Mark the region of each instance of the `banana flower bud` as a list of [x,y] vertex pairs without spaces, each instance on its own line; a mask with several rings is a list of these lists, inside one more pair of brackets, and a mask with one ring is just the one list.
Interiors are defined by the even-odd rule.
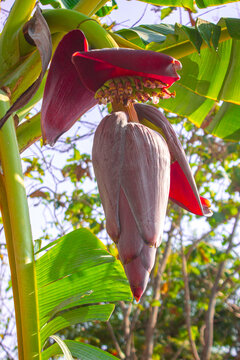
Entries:
[[116,112],[105,117],[99,125],[95,133],[93,148],[93,165],[106,217],[106,228],[108,233],[117,245],[119,256],[129,280],[134,297],[139,300],[147,285],[150,272],[154,264],[156,248],[160,245],[169,194],[170,178],[170,154],[166,142],[162,136],[153,130],[139,123],[128,122],[128,116],[123,112]]
[[51,63],[44,93],[41,116],[43,141],[53,145],[60,135],[69,129],[77,119],[97,103],[102,104],[112,103],[113,113],[102,120],[95,133],[93,149],[93,164],[106,217],[107,232],[117,245],[119,256],[129,280],[134,297],[139,300],[147,285],[149,274],[154,264],[156,249],[160,244],[162,236],[168,198],[193,214],[211,216],[210,203],[199,195],[194,179],[183,149],[170,123],[154,106],[136,104],[136,100],[143,102],[151,100],[156,104],[160,98],[168,98],[174,96],[168,89],[179,77],[177,70],[181,69],[181,62],[167,55],[150,51],[126,49],[111,49],[89,50],[85,35],[79,30],[73,30],[64,36],[56,50]]

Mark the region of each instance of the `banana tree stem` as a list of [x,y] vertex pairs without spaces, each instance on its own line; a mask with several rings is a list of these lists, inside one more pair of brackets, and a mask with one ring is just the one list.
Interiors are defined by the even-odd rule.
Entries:
[[19,360],[24,360],[23,355],[22,327],[21,314],[20,309],[19,294],[17,281],[17,277],[16,264],[14,253],[13,240],[9,215],[7,200],[4,182],[2,174],[0,176],[0,206],[2,217],[3,222],[7,248],[8,254],[9,263],[11,274],[11,278],[13,293],[14,305],[15,311],[16,327],[17,331],[18,351],[18,356]]
[[[9,118],[0,131],[0,159],[2,167],[5,188],[7,201],[8,214],[11,227],[13,248],[9,247],[9,250],[15,253],[9,255],[11,259],[15,258],[16,271],[17,275],[17,288],[20,307],[22,334],[23,360],[39,360],[41,356],[40,351],[40,334],[38,312],[36,288],[36,278],[31,229],[27,199],[24,184],[21,163],[13,118]],[[2,91],[0,99],[0,115],[2,116],[9,106],[9,102],[6,100],[6,96]]]

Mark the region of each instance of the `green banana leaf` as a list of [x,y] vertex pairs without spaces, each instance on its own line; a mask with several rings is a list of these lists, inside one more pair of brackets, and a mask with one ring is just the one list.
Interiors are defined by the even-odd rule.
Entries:
[[[158,24],[142,25],[127,29],[122,29],[114,33],[135,44],[138,42],[142,48],[149,50],[162,52],[165,51],[169,53],[171,47],[183,47],[186,43],[190,42],[199,53],[203,43],[206,42],[209,48],[213,45],[216,50],[221,34],[225,33],[230,34],[228,38],[232,38],[238,40],[240,39],[240,19],[232,18],[223,18],[216,24],[211,23],[204,20],[198,19],[195,27],[190,27],[176,23],[175,25],[167,24]],[[184,57],[184,52],[181,53],[181,48],[179,48],[179,56]],[[172,50],[176,53],[176,49]]]
[[160,100],[158,106],[169,112],[186,117],[198,127],[202,128],[213,135],[217,136],[227,141],[239,141],[240,137],[240,126],[239,122],[240,114],[240,106],[232,103],[223,102],[221,106],[215,101],[196,94],[188,89],[181,87],[179,83],[172,85],[171,89],[176,91],[176,97],[165,100]]
[[[54,8],[61,8],[72,9],[78,5],[81,1],[82,0],[59,0],[61,1],[55,0],[40,0],[41,4],[44,5],[50,5]],[[110,14],[112,10],[116,9],[118,8],[117,4],[115,0],[106,1],[102,0],[99,0],[99,5],[95,5],[98,10],[97,12],[96,10],[96,15],[100,17],[103,17]],[[103,4],[108,3],[105,5]]]
[[108,1],[106,5],[102,6],[96,13],[97,16],[102,17],[103,17],[110,14],[114,9],[118,9],[118,8],[117,4],[115,0],[110,0],[112,1]]
[[203,128],[208,132],[225,140],[238,141],[240,138],[240,117],[238,116],[240,111],[240,88],[239,84],[240,72],[238,61],[240,54],[240,19],[234,19],[228,18],[221,19],[217,25],[204,21],[198,20],[195,28],[176,24],[175,26],[162,24],[158,25],[142,25],[134,28],[117,31],[116,34],[131,43],[147,50],[160,51],[180,59],[184,68],[179,72],[181,79],[170,89],[176,92],[176,97],[164,101],[160,100],[159,106],[167,110],[187,118],[196,125]]
[[[36,271],[37,281],[40,330],[41,345],[43,346],[47,339],[52,335],[68,326],[83,322],[96,320],[101,321],[107,321],[111,315],[114,309],[114,302],[121,300],[128,301],[132,301],[132,296],[129,285],[122,266],[118,260],[109,253],[99,239],[86,229],[78,229],[68,234],[41,250],[37,255],[38,256],[45,250],[46,252],[36,260]],[[57,350],[61,351],[58,345]]]
[[[70,351],[73,356],[78,359],[85,360],[116,360],[118,359],[114,356],[108,353],[93,346],[75,341],[69,340],[67,340],[63,342],[66,344]],[[54,344],[43,352],[42,355],[42,360],[48,360],[49,358],[58,354],[62,354],[64,352],[62,352],[57,344]]]
[[[194,9],[194,0],[139,0],[139,1],[147,3],[158,6],[169,6],[184,7],[189,9],[193,11]],[[221,5],[226,4],[231,2],[235,2],[238,0],[196,0],[196,5],[200,8],[205,8],[211,6]]]

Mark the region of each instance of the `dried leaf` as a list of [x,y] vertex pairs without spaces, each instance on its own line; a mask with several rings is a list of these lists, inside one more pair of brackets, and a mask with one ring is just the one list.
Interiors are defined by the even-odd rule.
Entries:
[[84,168],[80,165],[78,165],[75,170],[75,173],[77,181],[81,181],[80,180],[86,173],[86,169]]
[[31,198],[35,198],[38,197],[36,198],[40,197],[45,199],[49,199],[49,194],[46,192],[44,192],[38,189],[39,190],[37,190],[33,192],[29,195]]
[[25,24],[23,30],[25,38],[30,44],[36,46],[40,54],[42,66],[42,70],[37,80],[19,97],[9,109],[4,116],[0,121],[0,129],[9,117],[15,112],[21,108],[26,105],[36,92],[38,90],[51,58],[52,50],[52,44],[50,31],[47,23],[43,16],[39,7],[37,6],[36,10],[33,17]]

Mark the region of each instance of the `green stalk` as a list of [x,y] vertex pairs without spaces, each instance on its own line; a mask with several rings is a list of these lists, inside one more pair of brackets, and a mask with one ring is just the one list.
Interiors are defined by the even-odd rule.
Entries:
[[30,18],[32,11],[35,5],[35,0],[15,0],[14,4],[11,10],[6,23],[2,32],[0,39],[0,55],[1,53],[0,62],[0,69],[3,74],[7,69],[11,67],[18,62],[19,58],[19,52],[17,34],[18,36],[18,31],[22,28],[23,24]]
[[63,9],[58,9],[56,10],[48,10],[43,12],[43,15],[47,22],[50,29],[51,33],[64,32],[68,32],[74,29],[79,29],[83,31],[86,37],[90,43],[94,48],[107,48],[118,47],[117,43],[113,39],[103,27],[95,20],[90,18],[85,15],[73,10]]
[[108,0],[91,0],[93,1],[85,0],[80,0],[74,8],[74,10],[75,10],[90,17],[91,16],[97,12]]
[[[37,301],[35,267],[31,229],[27,199],[24,184],[20,158],[13,119],[10,117],[0,131],[0,157],[3,173],[7,202],[8,207],[9,225],[11,225],[12,239],[13,246],[8,248],[10,252],[9,257],[11,259],[15,258],[15,267],[17,275],[17,287],[20,311],[23,354],[23,360],[40,359],[40,336],[38,312]],[[0,104],[0,117],[4,114],[10,103],[6,102],[6,97],[2,92]]]
[[1,80],[1,84],[5,86],[9,87],[12,94],[11,99],[12,104],[37,78],[41,71],[41,62],[39,54],[36,50],[34,53],[12,71],[8,73],[8,76]]
[[[41,63],[40,55],[36,49],[31,55],[26,58],[24,62],[23,62],[16,68],[12,71],[8,73],[8,74],[5,78],[0,80],[1,85],[9,87],[12,93],[11,102],[12,103],[36,80],[40,73],[42,68]],[[62,37],[62,34],[55,34],[52,36],[53,52],[54,52],[58,44]],[[43,87],[40,86],[41,95],[38,91],[38,96],[42,97]]]
[[42,137],[41,129],[41,122],[40,124],[41,113],[39,112],[34,116],[30,119],[25,121],[19,126],[17,127],[16,132],[19,150],[20,154],[22,152]]
[[18,354],[19,360],[23,360],[23,353],[22,330],[22,325],[20,307],[18,287],[17,280],[17,275],[15,258],[14,253],[13,240],[9,215],[7,200],[4,182],[2,175],[0,177],[0,206],[2,217],[4,227],[4,231],[6,240],[8,255],[11,274],[11,280],[12,284],[13,294],[15,313],[16,326],[17,330],[18,350]]
[[[85,34],[88,40],[95,48],[114,47],[118,47],[117,43],[114,40],[111,36],[96,20],[92,19],[85,15],[76,11],[67,9],[59,9],[55,10],[46,10],[42,12],[47,22],[50,29],[51,34],[56,35],[56,33],[65,33],[70,31],[74,29],[81,29]],[[19,42],[20,52],[21,56],[25,56],[34,51],[34,47],[27,43],[24,37],[23,32],[19,32]]]
[[139,50],[144,50],[141,47],[123,38],[117,34],[116,34],[112,32],[110,32],[110,33],[113,38],[117,43],[119,47],[134,49]]

